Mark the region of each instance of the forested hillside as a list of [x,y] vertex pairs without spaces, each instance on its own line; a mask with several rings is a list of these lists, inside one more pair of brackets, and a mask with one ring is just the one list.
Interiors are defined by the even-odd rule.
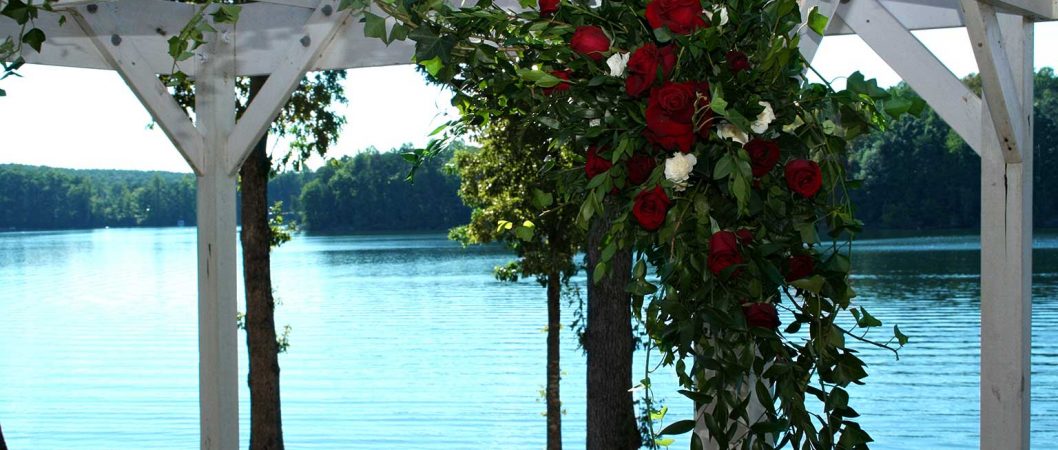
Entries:
[[[850,159],[850,175],[863,184],[852,192],[857,205],[857,215],[869,229],[914,229],[975,228],[979,225],[980,159],[929,109],[920,118],[905,117],[884,133],[871,134],[856,141]],[[410,167],[401,155],[402,149],[386,152],[370,149],[352,157],[333,159],[314,172],[283,172],[270,182],[270,202],[282,201],[284,215],[299,222],[303,228],[313,232],[439,231],[468,222],[469,210],[458,199],[459,178],[445,170],[450,154],[432,160],[417,172],[413,185],[404,180]],[[16,230],[111,227],[195,225],[194,177],[189,174],[108,170],[75,170],[0,164],[0,230]],[[1034,213],[1036,227],[1058,227],[1058,162],[1058,77],[1047,67],[1036,75]],[[898,95],[915,96],[905,85],[892,88]],[[979,81],[971,77],[966,83],[979,91]]]
[[399,152],[366,151],[355,156],[329,160],[327,164],[316,171],[313,178],[303,188],[300,201],[304,226],[311,231],[382,231],[443,230],[466,223],[470,216],[470,210],[462,204],[457,194],[459,183],[458,177],[444,170],[451,153],[435,158],[417,170],[412,184],[404,179],[410,166]]
[[[908,229],[977,228],[980,222],[980,159],[931,109],[919,118],[905,117],[886,132],[869,135],[856,142],[850,163],[850,175],[863,181],[862,188],[852,191],[857,205],[857,215],[869,229]],[[1037,73],[1035,83],[1036,93],[1034,139],[1034,222],[1037,227],[1058,227],[1058,184],[1058,80],[1052,68],[1044,68]],[[976,91],[980,90],[979,79],[972,77],[965,81]],[[892,88],[901,95],[915,95],[904,86]]]
[[0,230],[50,229],[141,226],[175,226],[182,220],[187,224],[194,224],[195,198],[194,178],[191,174],[110,170],[77,170],[15,165],[0,165]]

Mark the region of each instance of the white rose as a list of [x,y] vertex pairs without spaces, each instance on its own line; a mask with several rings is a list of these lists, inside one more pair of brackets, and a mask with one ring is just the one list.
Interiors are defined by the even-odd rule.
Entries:
[[617,52],[607,59],[607,63],[609,67],[610,71],[609,75],[613,77],[619,77],[623,75],[629,59],[630,55],[629,53],[621,53]]
[[664,173],[666,178],[674,183],[676,191],[683,191],[688,185],[689,176],[697,161],[695,156],[692,154],[677,153],[665,161]]
[[760,134],[765,132],[770,124],[776,117],[770,103],[762,101],[758,103],[765,108],[757,117],[755,121],[751,124],[751,128],[754,133]]
[[733,124],[725,123],[718,126],[718,134],[721,138],[728,139],[744,144],[748,142],[748,137],[746,133]]
[[729,20],[729,17],[727,8],[722,6],[716,6],[713,11],[704,11],[704,13],[709,20],[711,21],[713,17],[714,11],[720,14],[720,21],[719,25],[722,26],[727,24]]

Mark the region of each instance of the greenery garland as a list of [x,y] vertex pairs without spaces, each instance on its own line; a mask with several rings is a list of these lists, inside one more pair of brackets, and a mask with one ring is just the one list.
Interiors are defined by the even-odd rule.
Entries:
[[[673,423],[657,435],[702,431],[692,435],[692,448],[704,448],[703,435],[722,448],[866,448],[871,437],[858,425],[845,388],[866,378],[865,364],[847,344],[847,337],[885,347],[908,340],[894,327],[893,340],[877,344],[855,330],[878,327],[882,323],[851,301],[856,295],[849,282],[852,237],[861,227],[848,198],[845,164],[848,141],[896,116],[921,109],[921,104],[895,98],[855,73],[842,91],[803,81],[809,68],[798,51],[797,29],[805,25],[796,0],[732,0],[721,3],[675,0],[588,3],[584,1],[530,0],[515,11],[484,0],[471,7],[456,8],[443,1],[376,0],[375,5],[399,21],[387,29],[385,19],[367,10],[366,0],[341,3],[362,12],[367,37],[416,41],[415,59],[433,79],[451,86],[463,117],[449,124],[448,136],[458,136],[496,118],[538,124],[552,130],[551,149],[584,148],[583,172],[544,167],[568,195],[554,200],[579,207],[578,222],[583,229],[610,204],[619,207],[594,277],[606,276],[608,259],[621,249],[637,252],[632,281],[633,309],[661,354],[662,363],[674,366],[685,395],[696,403],[697,419]],[[169,45],[174,60],[186,58],[210,30],[201,17],[210,1]],[[23,42],[39,50],[44,34],[32,26],[18,41],[2,44],[5,76],[17,69]],[[24,26],[37,17],[37,7],[13,0],[0,12]],[[225,6],[210,14],[217,22],[236,22],[239,9]],[[826,19],[812,11],[806,23],[818,33],[825,29]],[[793,321],[781,332],[778,307],[790,312]],[[439,141],[412,156],[421,159],[445,146]],[[805,403],[811,397],[819,400],[819,411]],[[817,234],[822,228],[830,240],[824,244]],[[853,320],[838,320],[848,310]]]
[[[578,223],[583,229],[610,204],[619,208],[594,274],[597,281],[607,273],[607,260],[618,251],[635,250],[631,306],[661,354],[661,363],[674,366],[684,395],[696,403],[698,432],[692,435],[692,448],[703,448],[705,438],[722,448],[865,448],[872,438],[857,424],[846,387],[867,377],[865,365],[847,341],[862,341],[894,350],[908,339],[894,327],[894,337],[883,344],[866,339],[866,331],[882,323],[852,301],[856,294],[849,282],[852,236],[862,228],[849,201],[845,165],[850,140],[902,114],[920,110],[923,104],[893,97],[857,73],[848,78],[845,90],[805,82],[803,75],[810,68],[799,53],[797,30],[807,25],[821,33],[827,20],[812,10],[805,24],[796,0],[733,0],[716,4],[690,0],[665,0],[591,3],[542,0],[513,9],[486,0],[470,7],[456,8],[443,1],[380,1],[375,3],[398,21],[392,29],[368,27],[367,35],[389,40],[405,36],[416,42],[415,59],[434,80],[452,87],[463,117],[449,124],[449,136],[459,136],[496,118],[550,129],[552,149],[582,149],[584,171],[553,170],[554,181],[571,194],[560,200],[579,207]],[[671,443],[661,435],[691,432],[695,419],[673,423],[656,434],[655,444]],[[779,308],[793,319],[780,331]],[[416,156],[423,157],[443,145],[436,143]],[[818,409],[806,402],[818,398]]]

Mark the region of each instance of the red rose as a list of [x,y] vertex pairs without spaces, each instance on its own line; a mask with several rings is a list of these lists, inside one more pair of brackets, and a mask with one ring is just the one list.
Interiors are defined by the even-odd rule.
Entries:
[[747,229],[743,228],[735,232],[737,238],[743,245],[747,245],[753,242],[753,235],[751,231]]
[[692,121],[695,109],[696,98],[695,83],[689,82],[668,82],[659,87],[651,90],[646,111],[647,128],[644,132],[645,137],[651,142],[668,150],[678,150],[684,153],[689,153],[693,145],[695,137]]
[[567,82],[572,74],[572,70],[555,70],[548,73],[562,80],[568,80],[566,81],[562,81],[552,87],[544,88],[542,92],[546,95],[551,95],[557,92],[562,92],[570,89],[570,83]]
[[790,257],[787,261],[787,265],[788,269],[785,278],[789,282],[808,277],[814,273],[814,258],[810,255],[796,255]]
[[641,191],[635,198],[632,212],[638,223],[645,229],[649,231],[657,230],[664,222],[667,210],[671,202],[665,192],[660,186],[656,186],[654,189]]
[[781,323],[778,314],[776,307],[772,304],[768,303],[751,303],[742,307],[748,326],[753,327],[758,327],[772,329],[777,329]]
[[653,43],[647,43],[634,51],[630,57],[626,67],[627,76],[625,89],[628,95],[634,97],[640,96],[650,88],[656,80],[659,66],[662,70],[663,75],[666,79],[671,73],[675,65],[676,57],[673,45],[659,48]]
[[559,8],[559,0],[539,0],[539,7],[540,15],[545,17],[550,16],[557,12]]
[[586,157],[585,171],[589,180],[607,171],[612,167],[612,163],[608,160],[599,156],[598,153],[599,149],[595,147],[589,147]]
[[752,169],[752,175],[755,177],[760,177],[768,173],[776,164],[780,156],[779,146],[776,142],[762,139],[752,139],[743,146],[749,155]]
[[571,39],[570,46],[573,51],[577,52],[597,61],[603,59],[603,53],[609,50],[610,46],[610,41],[601,28],[594,26],[581,26],[577,27]]
[[656,159],[648,155],[638,154],[625,161],[628,178],[630,185],[639,185],[647,180],[657,165]]
[[709,252],[707,258],[707,265],[711,272],[718,274],[729,266],[742,263],[743,261],[737,246],[737,237],[735,233],[728,231],[719,231],[712,235],[709,242]]
[[725,56],[729,69],[733,73],[737,73],[750,68],[751,66],[747,56],[745,53],[738,51],[728,51]]
[[696,97],[695,108],[696,116],[695,118],[697,125],[696,131],[701,138],[708,139],[713,123],[713,112],[710,106],[711,100],[710,87],[708,82],[698,82],[695,87],[696,91]]
[[817,163],[813,161],[800,159],[788,162],[785,167],[785,178],[790,189],[804,197],[809,198],[815,195],[820,189],[822,184],[821,171]]
[[664,26],[674,33],[679,34],[689,34],[701,28],[705,28],[710,25],[703,19],[703,9],[699,0],[653,0],[647,5],[645,15],[650,26],[655,29]]
[[647,129],[644,130],[644,136],[652,143],[668,150],[678,150],[683,153],[690,152],[695,140],[693,126],[689,123],[683,123],[674,121],[655,111],[652,116],[651,110],[647,108]]

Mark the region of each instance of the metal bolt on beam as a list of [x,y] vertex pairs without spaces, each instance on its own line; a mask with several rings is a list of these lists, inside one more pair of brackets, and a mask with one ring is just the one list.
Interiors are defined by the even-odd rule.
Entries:
[[114,46],[118,46],[122,43],[122,39],[119,35],[115,34],[111,36],[111,42]]
[[309,47],[311,43],[311,39],[307,34],[300,39],[300,43],[305,47]]

